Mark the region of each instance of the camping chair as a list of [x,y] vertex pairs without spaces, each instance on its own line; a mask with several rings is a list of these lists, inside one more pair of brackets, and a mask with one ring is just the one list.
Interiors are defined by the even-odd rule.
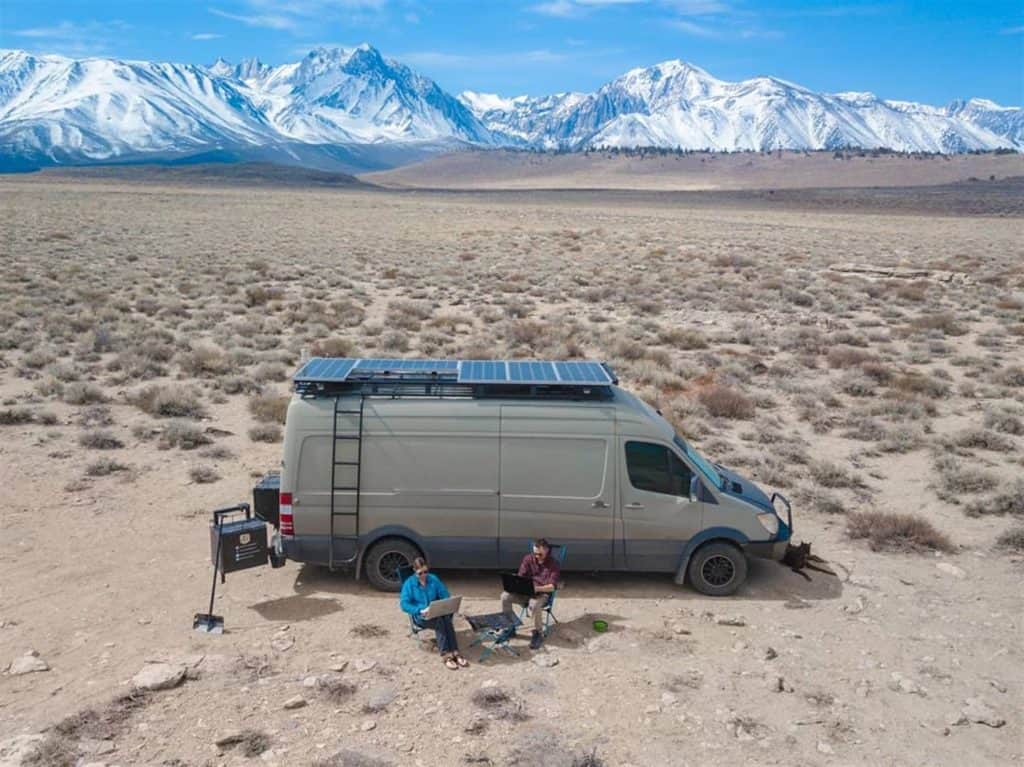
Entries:
[[[559,622],[553,612],[553,608],[558,591],[562,584],[559,582],[550,594],[548,599],[543,609],[545,614],[544,618],[542,634],[546,639],[553,625]],[[564,565],[567,553],[567,545],[551,545],[551,553],[562,568]],[[524,624],[529,613],[529,603],[522,606],[520,614],[520,619]]]
[[[410,630],[408,636],[416,639],[421,649],[424,649],[424,643],[429,641],[421,635],[421,632],[429,630],[427,628],[416,624],[412,615],[407,614]],[[400,583],[404,585],[405,581],[414,574],[412,567],[405,565],[399,565],[397,571],[400,579]]]

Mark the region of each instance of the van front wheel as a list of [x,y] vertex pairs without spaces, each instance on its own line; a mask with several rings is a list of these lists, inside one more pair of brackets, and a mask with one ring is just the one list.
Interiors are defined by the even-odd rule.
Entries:
[[700,548],[691,558],[688,568],[689,581],[697,591],[710,596],[728,596],[734,593],[747,578],[747,562],[745,554],[738,548],[730,543],[720,542],[712,542]]
[[417,557],[421,556],[421,552],[412,544],[405,540],[397,538],[386,538],[374,544],[367,553],[365,561],[366,577],[375,588],[385,591],[398,592],[401,588],[402,583],[399,575],[399,568],[411,568],[413,560]]

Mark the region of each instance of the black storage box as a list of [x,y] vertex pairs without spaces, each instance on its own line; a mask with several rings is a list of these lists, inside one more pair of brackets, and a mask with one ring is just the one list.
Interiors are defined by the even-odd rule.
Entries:
[[[266,565],[268,561],[268,543],[266,523],[262,519],[253,518],[228,522],[222,524],[210,523],[211,549],[211,560],[222,574],[229,573],[253,567]],[[218,539],[220,543],[220,562],[217,563]]]
[[279,524],[279,507],[280,473],[272,473],[264,476],[253,489],[253,511],[256,516],[277,528]]

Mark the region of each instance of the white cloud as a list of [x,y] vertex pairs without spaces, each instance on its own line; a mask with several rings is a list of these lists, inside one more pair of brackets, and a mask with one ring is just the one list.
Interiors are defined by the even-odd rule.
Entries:
[[241,0],[240,10],[225,10],[221,8],[208,8],[209,12],[221,17],[240,22],[248,26],[291,32],[295,34],[305,34],[329,24],[364,22],[372,20],[386,10],[389,0]]
[[684,19],[673,19],[667,23],[671,27],[693,36],[709,38],[715,38],[720,37],[720,33],[711,27]]
[[88,55],[104,53],[108,50],[115,36],[131,28],[128,24],[119,20],[76,23],[65,20],[51,25],[14,30],[13,35],[33,41],[30,47],[38,51],[52,51],[70,55]]
[[215,33],[195,33],[190,36],[190,39],[196,41],[206,41],[211,40],[220,39],[224,37],[224,35]]
[[580,7],[570,0],[553,0],[550,2],[546,2],[535,5],[529,7],[529,10],[540,14],[554,17],[565,18],[571,17],[579,12]]
[[296,21],[283,15],[267,14],[239,14],[231,13],[214,8],[209,8],[210,13],[231,20],[241,22],[247,26],[271,29],[282,31],[295,31],[297,27]]

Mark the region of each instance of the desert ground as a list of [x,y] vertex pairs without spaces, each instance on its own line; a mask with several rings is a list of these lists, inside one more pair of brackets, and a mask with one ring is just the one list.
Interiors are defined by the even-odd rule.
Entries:
[[[0,178],[0,453],[5,497],[0,581],[0,765],[319,765],[550,765],[554,767],[681,765],[999,765],[1024,763],[1024,244],[1020,182],[941,179],[943,206],[931,204],[928,189],[871,192],[838,207],[810,191],[777,204],[758,194],[721,197],[587,193],[408,192],[42,175]],[[542,650],[480,663],[465,622],[455,623],[471,666],[452,673],[411,637],[396,599],[345,573],[292,563],[229,575],[216,600],[228,633],[212,637],[191,631],[192,613],[205,611],[210,586],[209,511],[251,498],[252,484],[280,463],[281,418],[292,372],[303,355],[597,358],[610,362],[625,386],[652,402],[707,456],[793,498],[795,539],[809,541],[837,576],[755,560],[747,584],[733,598],[710,599],[661,575],[568,573],[555,611],[561,622]],[[497,610],[499,583],[493,572],[440,572],[467,612]],[[164,674],[168,689],[138,690],[154,674]],[[592,631],[595,617],[611,623],[604,635]]]
[[1024,175],[1024,156],[1016,153],[967,155],[906,155],[867,150],[800,152],[791,151],[722,153],[716,152],[673,153],[645,151],[613,152],[598,149],[585,153],[541,153],[505,150],[450,153],[389,170],[363,174],[361,178],[368,182],[394,188],[503,190],[516,189],[599,189],[675,191],[718,190],[728,191],[843,188],[899,188],[941,185],[967,181],[998,180]]

